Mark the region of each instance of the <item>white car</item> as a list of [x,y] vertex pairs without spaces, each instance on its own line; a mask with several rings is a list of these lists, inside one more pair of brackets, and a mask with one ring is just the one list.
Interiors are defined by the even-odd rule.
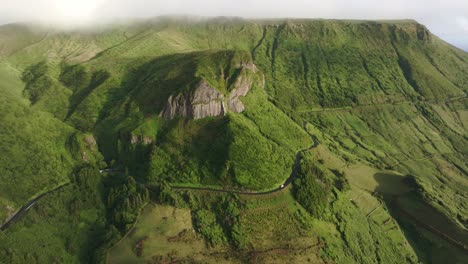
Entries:
[[284,188],[285,185],[283,184],[279,186],[281,187],[279,188]]

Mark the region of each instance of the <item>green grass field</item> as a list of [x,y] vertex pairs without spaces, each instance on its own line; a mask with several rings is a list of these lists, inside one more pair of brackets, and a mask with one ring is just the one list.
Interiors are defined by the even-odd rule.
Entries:
[[[452,254],[454,263],[463,258],[454,246],[419,222],[436,226],[452,237],[463,240],[468,220],[467,185],[468,159],[468,54],[445,43],[413,20],[385,21],[204,19],[194,22],[179,18],[164,17],[92,30],[64,31],[24,24],[0,25],[0,223],[34,196],[65,182],[73,183],[61,192],[46,197],[22,219],[0,236],[0,262],[13,263],[36,262],[103,263],[107,254],[109,263],[171,262],[180,261],[251,263],[403,263],[443,263],[444,257]],[[171,185],[257,191],[274,189],[292,174],[297,152],[313,145],[312,135],[318,138],[319,147],[303,152],[297,179],[281,192],[260,196],[249,196],[171,189]],[[230,110],[221,115],[195,119],[187,118],[181,113],[226,104],[241,85],[249,91],[238,99],[245,108],[240,114]],[[194,97],[202,82],[224,98],[197,102]],[[176,118],[168,119],[162,114],[171,104],[178,105]],[[111,173],[97,173],[104,168],[119,169]]]
[[[172,261],[183,260],[197,260],[197,255],[202,256],[204,252],[209,251],[206,247],[204,241],[196,235],[192,225],[190,209],[179,209],[172,207],[149,204],[141,211],[140,216],[135,225],[122,240],[109,250],[107,260],[108,263],[146,263],[159,258],[168,259]],[[137,249],[138,242],[141,243],[142,249]],[[210,261],[206,257],[202,261]]]

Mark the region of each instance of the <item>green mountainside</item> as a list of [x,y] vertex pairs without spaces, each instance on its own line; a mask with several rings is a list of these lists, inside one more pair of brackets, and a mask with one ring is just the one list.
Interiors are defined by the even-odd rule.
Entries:
[[33,198],[47,193],[19,219],[0,232],[0,263],[225,263],[403,263],[462,263],[468,256],[468,53],[447,44],[414,21],[278,20],[209,19],[174,17],[160,17],[149,20],[70,31],[20,24],[0,25],[0,223],[5,222]]

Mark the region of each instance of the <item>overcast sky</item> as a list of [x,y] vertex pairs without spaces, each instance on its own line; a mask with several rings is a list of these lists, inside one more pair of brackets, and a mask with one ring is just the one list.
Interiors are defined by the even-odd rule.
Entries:
[[99,22],[105,22],[125,18],[138,18],[172,14],[186,14],[206,16],[233,16],[266,18],[275,17],[329,18],[364,19],[397,19],[410,18],[425,24],[434,34],[468,51],[468,0],[325,0],[320,1],[312,0],[171,0],[166,1],[156,0],[0,0],[0,24],[22,21],[38,21],[63,25],[81,25]]

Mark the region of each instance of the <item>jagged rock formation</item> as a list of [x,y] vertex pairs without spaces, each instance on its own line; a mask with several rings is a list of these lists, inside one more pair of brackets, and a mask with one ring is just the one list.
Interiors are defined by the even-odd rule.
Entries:
[[201,80],[194,90],[190,92],[183,92],[176,95],[172,95],[168,98],[167,103],[159,115],[167,119],[172,119],[176,117],[185,117],[195,119],[200,119],[205,117],[225,115],[229,111],[239,113],[246,109],[240,98],[246,95],[251,90],[254,80],[253,75],[259,71],[253,63],[239,64],[239,73],[231,86],[227,95],[225,95],[215,88],[210,85],[207,81]]
[[224,95],[209,85],[206,81],[202,80],[192,94],[186,93],[182,93],[175,96],[171,95],[169,98],[166,106],[160,115],[167,119],[172,119],[176,117],[187,117],[197,119],[209,116],[217,116],[225,114]]

